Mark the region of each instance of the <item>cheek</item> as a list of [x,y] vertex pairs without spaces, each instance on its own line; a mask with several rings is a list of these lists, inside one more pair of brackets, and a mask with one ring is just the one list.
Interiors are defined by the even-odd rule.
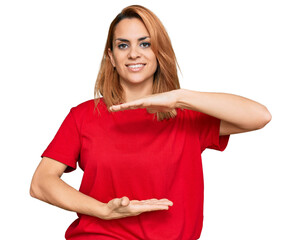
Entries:
[[157,69],[157,61],[156,56],[152,53],[153,54],[149,56],[150,61],[152,65],[152,68]]
[[155,57],[153,60],[153,68],[155,72],[157,70],[158,62],[157,64],[157,60]]
[[116,67],[121,67],[124,63],[124,59],[123,61],[124,57],[122,54],[116,54],[115,52],[114,59],[114,60]]

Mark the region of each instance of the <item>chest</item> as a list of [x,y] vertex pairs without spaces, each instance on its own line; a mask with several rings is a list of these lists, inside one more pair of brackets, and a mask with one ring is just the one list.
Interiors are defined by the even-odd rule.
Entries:
[[150,118],[145,118],[140,116],[136,117],[122,115],[114,117],[105,117],[95,120],[87,122],[82,131],[82,147],[80,155],[80,166],[83,170],[88,166],[91,168],[99,168],[103,170],[116,171],[122,171],[125,169],[130,169],[133,171],[148,171],[155,168],[164,171],[179,164],[179,162],[184,153],[194,148],[197,149],[197,134],[192,127],[180,119],[172,119],[168,121],[157,121]]

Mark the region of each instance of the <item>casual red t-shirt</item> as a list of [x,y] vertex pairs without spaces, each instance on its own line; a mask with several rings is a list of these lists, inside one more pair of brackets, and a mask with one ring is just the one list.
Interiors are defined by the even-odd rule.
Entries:
[[203,220],[203,198],[204,186],[201,153],[207,148],[223,151],[227,145],[230,136],[219,136],[220,119],[192,110],[176,108],[178,116],[158,122],[153,114],[148,113],[146,109],[133,109],[109,113],[102,97],[100,102],[98,106],[99,112],[94,107],[94,100],[92,99],[73,107],[65,118],[55,136],[41,156],[48,157],[68,165],[66,172],[74,171],[78,165],[84,172],[83,177],[79,191],[100,201],[106,203],[115,198],[126,196],[131,200],[144,200],[154,198],[166,198],[172,201],[173,205],[169,209],[142,213],[136,216],[110,220],[104,220],[78,213],[78,217],[67,229],[65,236],[67,240],[111,240],[115,239],[126,240],[194,240],[199,238],[201,233]]

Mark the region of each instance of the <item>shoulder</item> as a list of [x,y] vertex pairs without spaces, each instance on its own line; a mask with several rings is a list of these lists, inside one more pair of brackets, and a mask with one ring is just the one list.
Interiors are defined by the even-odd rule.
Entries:
[[94,99],[91,99],[87,100],[76,105],[71,109],[74,109],[76,111],[82,111],[90,107],[94,104]]
[[96,111],[97,114],[97,107],[99,111],[99,109],[104,106],[104,103],[102,98],[97,98],[99,99],[90,99],[80,103],[76,105],[70,109],[70,114],[72,115],[76,122],[79,126],[83,124],[82,123],[88,119],[91,119],[94,115]]
[[71,108],[71,111],[75,114],[77,115],[86,114],[92,111],[97,107],[99,108],[100,106],[104,105],[103,98],[99,98],[95,99],[90,99],[80,103]]

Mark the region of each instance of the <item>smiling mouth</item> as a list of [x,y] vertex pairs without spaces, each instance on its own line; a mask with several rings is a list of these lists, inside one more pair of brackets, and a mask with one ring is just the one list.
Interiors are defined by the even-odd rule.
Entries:
[[146,65],[146,64],[141,63],[137,63],[135,64],[126,64],[127,67],[138,67]]
[[129,70],[133,72],[137,72],[143,69],[146,64],[139,63],[137,64],[130,64],[126,65]]

